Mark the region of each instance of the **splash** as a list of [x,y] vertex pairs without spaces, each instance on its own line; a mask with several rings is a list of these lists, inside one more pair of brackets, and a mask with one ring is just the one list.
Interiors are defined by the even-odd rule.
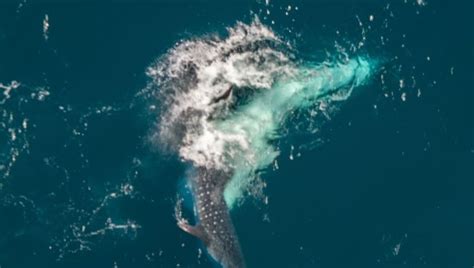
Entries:
[[343,101],[350,96],[353,88],[366,82],[373,71],[375,62],[369,58],[359,57],[343,61],[327,60],[321,63],[297,60],[294,49],[268,27],[256,19],[250,24],[238,23],[233,27],[227,29],[227,36],[210,35],[180,42],[148,69],[148,74],[157,88],[161,109],[156,138],[164,149],[177,153],[182,160],[195,166],[232,172],[233,176],[225,191],[224,195],[227,205],[231,207],[244,196],[260,170],[267,168],[279,154],[279,150],[271,142],[281,136],[279,132],[288,119],[291,112],[309,107],[318,101],[326,99]]

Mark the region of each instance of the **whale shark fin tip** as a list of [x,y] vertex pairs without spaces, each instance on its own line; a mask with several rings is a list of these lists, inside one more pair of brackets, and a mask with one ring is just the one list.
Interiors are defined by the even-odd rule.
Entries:
[[204,230],[200,224],[198,224],[194,226],[190,225],[185,221],[178,221],[178,227],[184,231],[192,235],[197,237],[202,240],[206,245],[207,243],[207,235],[206,235]]

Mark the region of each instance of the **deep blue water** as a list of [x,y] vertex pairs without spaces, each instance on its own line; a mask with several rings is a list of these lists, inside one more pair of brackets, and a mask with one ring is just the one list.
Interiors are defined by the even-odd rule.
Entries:
[[[223,32],[238,21],[250,22],[256,14],[277,33],[293,44],[302,57],[315,57],[336,51],[335,41],[347,48],[365,38],[363,47],[356,52],[382,59],[380,69],[370,82],[351,96],[329,120],[323,120],[317,134],[297,133],[280,142],[279,170],[269,169],[263,176],[268,204],[251,198],[231,212],[248,267],[364,267],[389,266],[472,267],[474,263],[474,38],[473,3],[469,1],[315,1],[271,2],[267,7],[264,1],[103,1],[42,2],[4,0],[0,5],[0,83],[6,87],[16,80],[21,85],[0,98],[0,267],[209,267],[213,265],[204,252],[200,257],[197,240],[178,229],[173,213],[179,179],[183,178],[185,166],[172,156],[165,156],[149,140],[157,116],[147,108],[154,100],[138,94],[149,82],[144,70],[178,41],[213,32]],[[311,146],[297,146],[292,154],[291,144],[307,144],[308,140],[319,141]],[[43,22],[47,13],[49,27],[44,33]],[[289,155],[302,153],[291,161]],[[289,4],[293,10],[284,15]]]

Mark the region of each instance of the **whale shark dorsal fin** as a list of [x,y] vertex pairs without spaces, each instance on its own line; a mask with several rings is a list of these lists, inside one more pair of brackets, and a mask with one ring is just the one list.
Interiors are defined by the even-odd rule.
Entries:
[[222,100],[228,99],[232,92],[233,88],[232,84],[223,94],[219,96],[212,99],[211,104],[214,103],[220,102]]
[[198,224],[194,226],[189,225],[186,221],[178,221],[178,226],[184,231],[199,238],[200,239],[206,244],[208,243],[208,238],[204,230],[200,224]]

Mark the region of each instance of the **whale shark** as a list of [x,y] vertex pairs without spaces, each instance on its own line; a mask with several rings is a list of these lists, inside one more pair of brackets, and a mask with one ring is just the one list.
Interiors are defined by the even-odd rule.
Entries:
[[250,24],[238,22],[234,27],[229,27],[227,36],[212,35],[179,42],[146,71],[158,89],[157,97],[161,107],[156,138],[163,149],[177,154],[180,160],[192,166],[187,181],[192,191],[196,224],[192,225],[177,212],[176,217],[178,227],[201,240],[212,258],[225,268],[245,267],[244,255],[230,213],[237,203],[248,195],[260,171],[269,167],[280,153],[273,141],[282,137],[281,130],[295,111],[310,109],[320,101],[343,101],[349,98],[354,88],[364,85],[370,79],[377,65],[376,61],[365,56],[346,57],[342,59],[330,58],[320,62],[302,59],[296,60],[294,49],[269,28],[256,19]]

